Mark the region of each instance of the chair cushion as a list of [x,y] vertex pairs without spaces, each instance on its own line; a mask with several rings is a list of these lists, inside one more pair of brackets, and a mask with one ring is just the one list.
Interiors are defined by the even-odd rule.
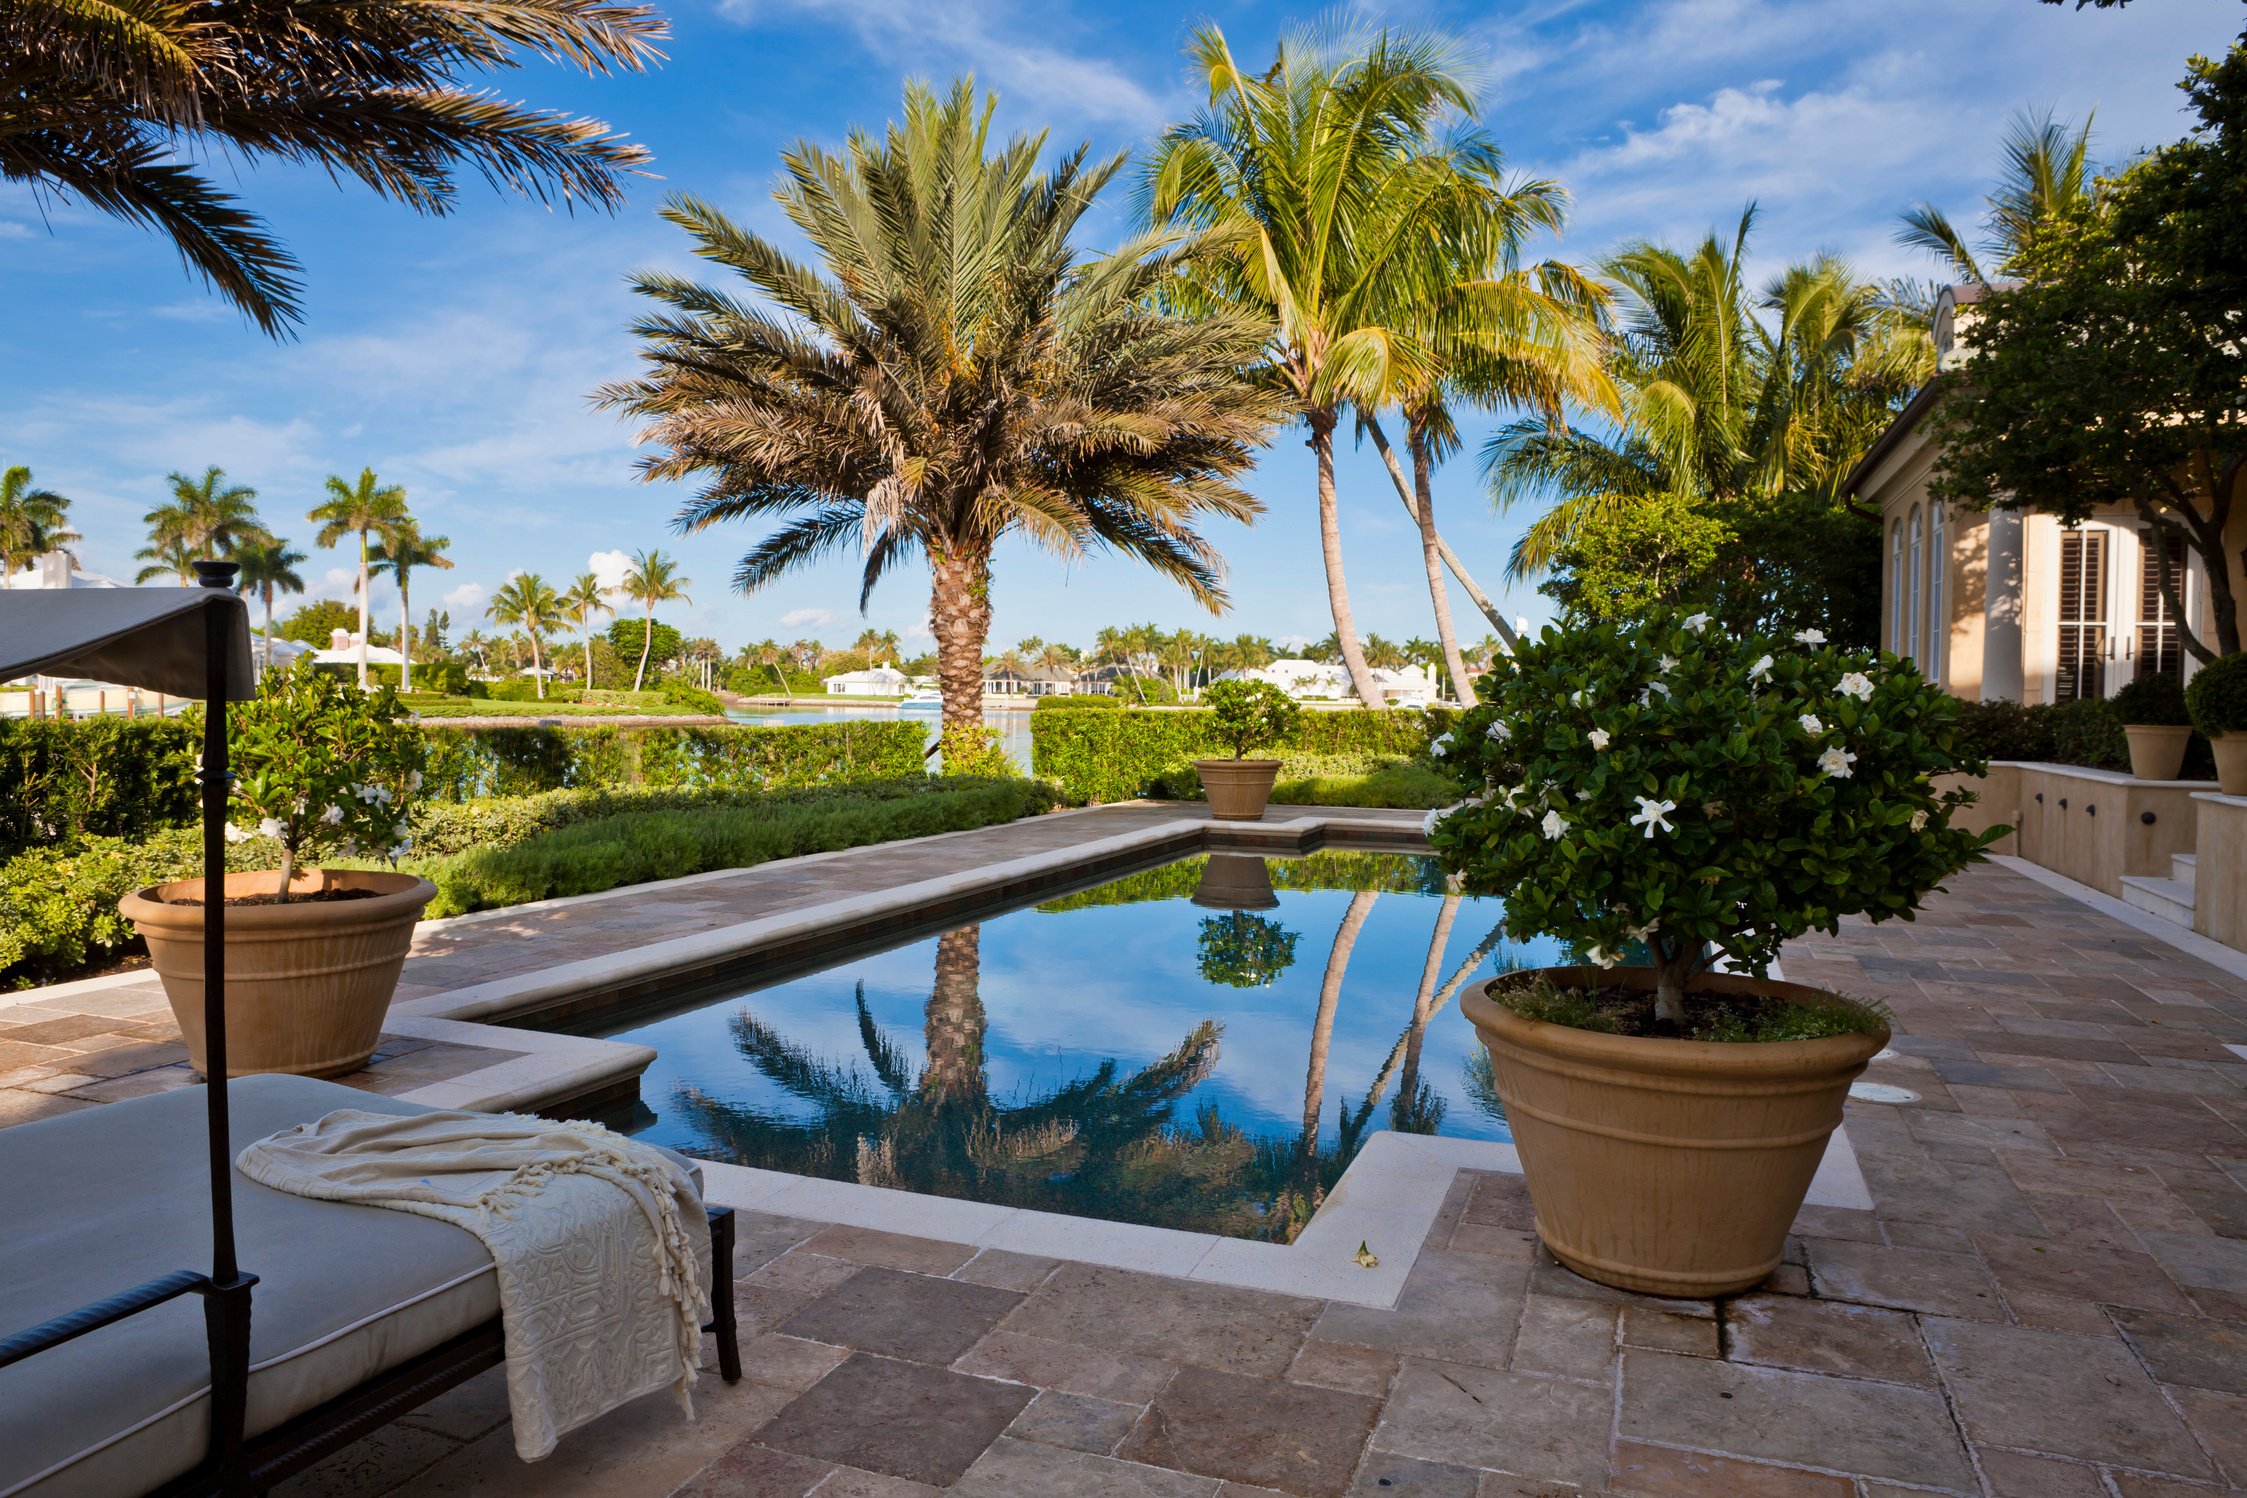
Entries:
[[[233,1174],[239,1263],[254,1276],[248,1430],[255,1436],[499,1314],[493,1262],[478,1237],[450,1224],[398,1211],[298,1197]],[[96,1107],[0,1130],[0,1201],[9,1204],[0,1250],[0,1333],[22,1329],[179,1269],[210,1269],[210,1230],[204,1091],[196,1087]],[[146,1492],[198,1463],[208,1447],[208,1370],[201,1299],[191,1294],[0,1370],[0,1495],[120,1495]],[[233,1149],[347,1106],[402,1115],[428,1109],[313,1078],[261,1076],[236,1080],[230,1090]]]

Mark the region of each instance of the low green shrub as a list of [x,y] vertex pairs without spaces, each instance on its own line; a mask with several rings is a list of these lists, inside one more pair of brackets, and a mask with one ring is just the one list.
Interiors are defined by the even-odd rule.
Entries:
[[925,737],[921,723],[906,721],[853,721],[799,726],[718,725],[613,727],[599,724],[535,725],[433,730],[425,774],[432,797],[457,803],[491,795],[524,795],[564,788],[643,785],[656,788],[758,790],[908,777],[922,772]]
[[[691,812],[739,807],[813,804],[836,793],[833,787],[814,786],[766,791],[595,786],[547,791],[531,795],[483,798],[460,804],[425,804],[418,808],[410,829],[416,854],[435,858],[518,844],[532,837],[590,821],[645,814]],[[917,775],[910,778],[852,783],[850,794],[874,801],[906,798],[927,790],[930,779]]]
[[2060,763],[2114,770],[2128,769],[2127,739],[2111,702],[2087,699],[2067,703],[2026,705],[2010,702],[1960,703],[1955,726],[1961,745],[1978,757],[1995,760]]
[[551,698],[543,702],[483,699],[459,697],[423,697],[418,693],[403,699],[420,718],[431,719],[460,718],[589,718],[594,719],[637,716],[685,716],[701,714],[700,709],[662,701],[656,694],[645,694],[653,700],[643,705]]
[[2247,732],[2247,653],[2234,653],[2202,666],[2185,689],[2192,724],[2205,736]]
[[1087,692],[1080,694],[1050,695],[1038,698],[1034,704],[1034,711],[1040,712],[1074,710],[1120,710],[1127,705],[1124,700],[1113,695]]
[[689,682],[667,679],[660,686],[660,698],[664,704],[698,713],[722,717],[725,713],[725,703],[714,694]]
[[2119,722],[2126,725],[2175,727],[2189,725],[2190,717],[2180,679],[2174,673],[2154,673],[2139,676],[2118,690],[2109,701],[2110,709]]
[[[201,874],[200,827],[177,827],[131,837],[85,836],[72,846],[35,848],[0,863],[0,988],[20,988],[70,979],[109,964],[138,946],[138,938],[116,907],[125,894],[161,882]],[[273,866],[275,849],[269,839],[228,846],[228,869],[237,871]]]
[[197,710],[171,718],[104,716],[81,719],[0,719],[0,860],[41,845],[69,846],[88,837],[136,838],[193,817],[198,801],[193,775],[199,758],[202,718]]
[[[1213,714],[1200,710],[1147,711],[1129,707],[1122,711],[1032,713],[1032,773],[1057,783],[1070,803],[1124,800],[1144,794],[1173,794],[1195,759],[1226,756],[1231,751],[1216,735]],[[1294,731],[1278,745],[1283,762],[1295,755],[1359,755],[1393,760],[1424,758],[1431,738],[1448,727],[1454,715],[1446,709],[1304,711]]]

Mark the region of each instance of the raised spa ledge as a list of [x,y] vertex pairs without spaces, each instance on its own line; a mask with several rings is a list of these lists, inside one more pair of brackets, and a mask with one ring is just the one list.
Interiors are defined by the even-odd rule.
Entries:
[[1985,777],[1937,777],[1938,789],[1966,786],[1976,791],[1979,801],[1954,817],[1955,824],[1978,831],[2004,824],[2015,830],[1991,845],[1990,852],[2016,856],[2119,899],[2125,895],[2125,878],[2170,878],[2179,855],[2189,858],[2196,853],[2199,819],[2194,797],[2212,790],[2210,781],[2142,780],[2121,772],[2045,762],[1993,761]]

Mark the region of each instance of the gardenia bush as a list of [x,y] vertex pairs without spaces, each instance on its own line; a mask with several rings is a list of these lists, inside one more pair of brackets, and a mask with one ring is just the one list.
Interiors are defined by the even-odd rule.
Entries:
[[1425,819],[1431,845],[1469,891],[1506,899],[1505,931],[1516,940],[1553,935],[1604,967],[1642,946],[1658,973],[1656,1019],[1683,1024],[1685,996],[1715,958],[1763,977],[1785,941],[1814,929],[1833,932],[1844,915],[1910,919],[1921,900],[2008,828],[1977,834],[1950,825],[1970,791],[1936,792],[1930,777],[1985,768],[1957,744],[1954,702],[1899,658],[1833,648],[1813,629],[1784,642],[1726,634],[1705,615],[1668,610],[1630,622],[1547,629],[1478,685],[1486,701],[1431,746],[1485,787],[1480,794]]
[[1211,683],[1204,693],[1203,702],[1210,709],[1214,736],[1231,749],[1234,760],[1246,759],[1251,751],[1287,741],[1295,735],[1301,723],[1302,710],[1292,697],[1271,683],[1258,680],[1229,679]]
[[235,774],[228,839],[268,838],[278,844],[280,877],[275,899],[285,902],[294,868],[325,853],[396,861],[411,850],[405,826],[422,783],[424,737],[387,686],[366,693],[302,662],[293,670],[268,674],[260,698],[235,710],[229,725],[230,767]]

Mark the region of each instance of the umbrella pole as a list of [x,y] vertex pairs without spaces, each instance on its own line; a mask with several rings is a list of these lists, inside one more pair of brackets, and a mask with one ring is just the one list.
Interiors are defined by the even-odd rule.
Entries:
[[[248,1377],[252,1277],[241,1275],[237,1257],[233,1203],[225,1005],[226,828],[231,785],[227,743],[229,615],[217,606],[204,609],[206,634],[206,706],[201,781],[204,881],[204,1032],[212,1239],[211,1286],[203,1298],[211,1368],[210,1462],[220,1493],[241,1489]],[[203,585],[230,597],[233,567],[228,565],[221,576],[199,569]]]

